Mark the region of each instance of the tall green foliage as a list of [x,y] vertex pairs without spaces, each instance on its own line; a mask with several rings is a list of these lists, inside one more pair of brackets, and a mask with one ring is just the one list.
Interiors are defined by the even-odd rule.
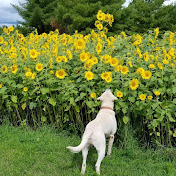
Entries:
[[50,22],[51,20],[51,16],[53,15],[54,11],[54,7],[56,7],[57,1],[57,0],[28,0],[24,3],[20,3],[20,6],[14,5],[13,6],[18,12],[21,17],[25,20],[25,22],[21,22],[19,21],[20,24],[22,24],[27,27],[35,28],[37,29],[39,33],[48,32],[51,30]]
[[119,32],[123,30],[130,34],[130,35],[134,33],[144,33],[154,28],[159,27],[161,32],[162,30],[163,32],[167,30],[174,31],[176,30],[176,5],[172,4],[173,5],[164,6],[163,4],[164,0],[133,0],[129,5],[128,7],[121,10],[121,14],[119,20],[119,22],[114,24],[114,29]]
[[[125,0],[65,0],[26,0],[26,3],[20,3],[20,6],[13,5],[17,10],[21,16],[25,21],[20,23],[29,28],[37,28],[39,33],[48,32],[52,29],[58,28],[61,33],[67,33],[72,34],[76,30],[83,33],[89,33],[92,28],[94,28],[94,22],[96,19],[96,14],[98,10],[102,10],[103,12],[113,14],[114,18],[114,22],[111,29],[109,34],[118,34],[122,31],[124,31],[131,36],[134,33],[144,33],[154,28],[159,27],[161,32],[168,31],[176,31],[176,5],[172,4],[167,6],[163,6],[164,0],[133,0],[127,8],[122,6]],[[51,24],[51,20],[54,26],[54,28]]]
[[96,13],[97,13],[99,9],[106,13],[110,13],[114,15],[115,20],[119,21],[118,20],[118,11],[121,9],[122,5],[125,1],[126,0],[98,0],[100,1],[92,0],[68,0],[62,1],[64,0],[59,0],[58,3],[57,7],[55,10],[55,14],[56,19],[61,25],[62,29],[66,30],[65,31],[65,32],[72,33],[76,30],[86,32],[90,31],[91,28],[94,28],[94,22],[96,19]]

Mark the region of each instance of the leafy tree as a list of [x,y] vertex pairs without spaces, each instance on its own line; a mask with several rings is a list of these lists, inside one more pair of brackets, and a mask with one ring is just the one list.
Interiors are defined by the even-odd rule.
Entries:
[[122,9],[120,14],[119,23],[115,24],[114,26],[114,30],[119,31],[117,32],[124,31],[128,34],[131,35],[134,33],[144,33],[155,28],[159,27],[162,32],[166,31],[167,30],[175,31],[176,29],[176,5],[172,4],[173,5],[163,6],[163,4],[164,0],[133,0],[129,5],[127,8]]
[[26,27],[35,28],[37,29],[39,33],[47,32],[52,29],[51,28],[50,24],[51,18],[54,12],[54,7],[56,7],[57,1],[58,0],[28,0],[24,3],[20,3],[20,6],[14,5],[13,6],[18,12],[21,17],[26,21],[24,22],[20,21],[18,22]]
[[156,23],[155,26],[157,26],[161,29],[160,30],[164,31],[168,31],[168,30],[172,31],[176,31],[176,4],[170,4],[172,5],[164,6],[160,8],[155,16]]
[[171,30],[172,31],[176,31],[176,5],[174,4],[167,6],[163,6],[164,0],[133,0],[126,8],[122,6],[125,1],[126,0],[63,0],[26,0],[25,4],[21,2],[19,6],[13,5],[14,8],[16,8],[19,14],[26,22],[18,22],[23,25],[25,29],[24,32],[27,33],[27,28],[31,29],[37,28],[39,33],[48,32],[53,29],[58,28],[61,33],[67,33],[72,34],[76,30],[83,33],[89,33],[94,26],[94,22],[96,21],[96,15],[99,9],[106,13],[113,14],[114,18],[114,22],[111,29],[109,27],[109,32],[113,34],[118,34],[122,31],[125,31],[128,35],[132,35],[134,33],[144,33],[154,28],[159,27],[161,31]]
[[[122,27],[119,29],[126,31],[131,34],[132,33],[136,32],[141,33],[143,33],[152,28],[155,27],[156,21],[155,16],[160,8],[161,8],[164,1],[165,0],[133,0],[129,5],[128,7],[122,10],[121,17],[119,21]],[[118,26],[116,26],[117,28],[118,30]]]
[[122,5],[125,1],[126,0],[98,0],[100,1],[94,0],[68,0],[62,1],[64,0],[59,0],[57,6],[55,10],[55,18],[58,23],[61,24],[61,28],[65,30],[63,32],[72,33],[76,30],[81,31],[84,33],[88,32],[92,28],[94,28],[94,23],[96,19],[96,15],[98,11],[98,10],[102,10],[105,13],[109,13],[114,15],[115,22],[117,19],[118,21],[118,11],[121,9]]

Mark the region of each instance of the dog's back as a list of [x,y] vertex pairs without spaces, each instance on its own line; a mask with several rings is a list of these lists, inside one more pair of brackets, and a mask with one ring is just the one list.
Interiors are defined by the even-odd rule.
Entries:
[[92,131],[92,133],[97,131],[101,131],[105,136],[114,135],[117,129],[117,125],[115,116],[115,112],[111,110],[105,109],[101,109],[94,120],[88,123],[86,127],[85,132],[90,131]]

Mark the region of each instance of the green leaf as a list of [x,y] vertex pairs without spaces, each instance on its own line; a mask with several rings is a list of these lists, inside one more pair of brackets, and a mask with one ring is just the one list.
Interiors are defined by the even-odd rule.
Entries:
[[75,108],[75,109],[78,113],[80,110],[78,105],[76,105]]
[[128,100],[133,103],[135,102],[135,98],[133,97],[128,97]]
[[26,103],[23,103],[21,107],[24,111],[26,107]]
[[174,134],[173,133],[170,129],[169,131],[169,134],[170,136]]
[[2,87],[0,90],[0,94],[4,94],[7,89],[6,87]]
[[124,116],[123,119],[123,121],[126,125],[129,121],[129,117],[128,116]]
[[41,88],[41,91],[44,96],[45,94],[49,93],[49,88]]
[[87,96],[85,95],[87,94],[82,92],[80,95],[81,100],[84,96]]
[[54,106],[57,104],[55,103],[57,103],[55,98],[50,98],[49,101],[50,104]]
[[162,122],[164,117],[165,116],[161,116],[157,119],[161,122]]
[[17,84],[16,87],[18,88],[22,88],[25,87],[21,84]]
[[69,110],[71,106],[69,105],[70,106],[66,106],[68,107],[64,110],[67,111]]
[[174,120],[170,115],[169,118],[170,123],[171,122],[175,122],[175,118]]
[[2,95],[2,99],[4,99],[8,98],[8,95]]
[[176,87],[173,87],[172,91],[175,95],[176,91]]
[[47,120],[48,119],[44,116],[42,116],[41,119],[42,122],[46,122]]
[[29,107],[31,110],[37,106],[37,103],[31,102],[30,101]]
[[72,104],[73,106],[74,102],[74,98],[72,96],[69,100],[71,105]]
[[93,102],[91,101],[87,101],[86,103],[88,107],[92,108],[93,104]]
[[176,98],[174,98],[173,101],[174,104],[176,104]]
[[17,103],[17,96],[13,96],[12,94],[11,98],[12,102]]

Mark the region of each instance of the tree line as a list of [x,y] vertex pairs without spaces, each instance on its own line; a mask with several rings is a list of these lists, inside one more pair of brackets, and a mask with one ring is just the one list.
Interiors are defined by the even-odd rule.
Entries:
[[136,33],[144,33],[154,28],[159,27],[160,31],[176,31],[176,4],[173,4],[166,6],[163,5],[164,0],[134,0],[130,3],[128,7],[122,7],[126,0],[61,0],[26,0],[26,2],[22,3],[18,6],[13,4],[13,6],[18,12],[21,17],[26,21],[18,23],[22,24],[24,29],[22,30],[25,32],[29,29],[37,29],[39,33],[48,32],[57,28],[59,29],[60,33],[64,33],[73,34],[77,30],[80,32],[85,34],[90,32],[91,29],[94,28],[94,24],[96,20],[96,15],[99,9],[106,13],[113,14],[114,18],[114,22],[112,26],[109,30],[110,34],[117,34],[123,31],[129,35]]

